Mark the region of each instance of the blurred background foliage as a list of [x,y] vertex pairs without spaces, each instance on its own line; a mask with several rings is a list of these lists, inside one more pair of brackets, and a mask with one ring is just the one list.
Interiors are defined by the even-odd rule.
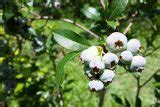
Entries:
[[[59,46],[53,38],[52,32],[57,29],[68,29],[73,31],[80,35],[93,45],[100,45],[104,43],[104,38],[110,33],[115,31],[124,32],[129,24],[130,26],[126,35],[129,38],[139,38],[143,46],[141,53],[142,54],[147,57],[147,63],[145,69],[141,75],[140,81],[142,84],[146,82],[143,87],[141,87],[138,99],[138,107],[142,106],[147,107],[151,106],[156,107],[160,106],[160,59],[160,0],[63,0],[59,1],[55,0],[0,0],[0,102],[1,100],[0,107],[8,106],[11,107],[51,107],[55,106],[76,107],[87,106],[96,107],[98,102],[98,93],[91,93],[87,87],[87,79],[83,73],[83,67],[78,57],[66,65],[64,69],[65,73],[63,83],[60,90],[56,90],[55,74],[58,63],[69,51]],[[131,73],[126,73],[126,70],[118,67],[116,77],[111,85],[107,87],[107,91],[104,102],[104,107],[117,107],[122,106],[131,107],[135,107],[135,98],[137,91],[137,82]],[[88,30],[99,36],[101,40],[96,40]],[[84,30],[81,26],[85,28]]]

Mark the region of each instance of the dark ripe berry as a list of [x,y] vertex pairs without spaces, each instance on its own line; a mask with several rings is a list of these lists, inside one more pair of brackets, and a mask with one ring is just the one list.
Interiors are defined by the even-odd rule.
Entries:
[[12,90],[10,91],[14,90],[16,83],[15,81],[11,80],[10,80],[6,82],[5,87],[6,91]]
[[19,34],[19,32],[22,28],[23,30],[23,27],[26,25],[27,21],[26,19],[19,17],[12,16],[12,17],[7,20],[4,22],[5,32],[12,35]]

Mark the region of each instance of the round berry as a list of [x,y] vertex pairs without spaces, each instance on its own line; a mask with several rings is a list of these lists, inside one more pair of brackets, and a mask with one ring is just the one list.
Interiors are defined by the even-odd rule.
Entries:
[[99,91],[103,89],[104,88],[104,84],[99,80],[93,80],[89,82],[89,86],[90,90],[95,91]]
[[104,83],[112,81],[112,80],[115,76],[115,75],[114,71],[106,69],[105,69],[103,73],[100,77],[100,80],[104,82]]
[[145,63],[146,65],[146,60],[143,56],[137,55],[138,56],[134,56],[132,60],[130,69],[133,70],[139,71],[143,70]]
[[127,50],[132,52],[133,55],[136,55],[139,51],[141,47],[140,41],[136,39],[132,39],[128,41],[127,46]]
[[125,61],[123,62],[128,62],[132,61],[133,56],[131,52],[129,51],[123,51],[120,56],[120,60]]
[[105,66],[104,62],[101,61],[103,60],[98,59],[94,59],[90,61],[92,62],[89,63],[90,68],[93,68],[91,69],[96,68],[102,70],[106,67]]
[[127,37],[123,34],[119,32],[115,32],[111,34],[107,37],[106,41],[108,45],[112,52],[113,51],[124,51],[122,50],[126,49],[127,43]]
[[61,7],[61,3],[59,1],[55,1],[54,4],[55,8],[60,8]]
[[102,58],[103,61],[106,67],[107,68],[111,68],[115,67],[115,66],[118,62],[119,60],[116,54],[112,53],[106,53]]
[[80,56],[80,58],[81,58],[83,62],[89,62],[93,59],[95,58],[99,58],[100,59],[102,54],[102,50],[101,47],[97,46],[92,46],[87,49],[83,50]]

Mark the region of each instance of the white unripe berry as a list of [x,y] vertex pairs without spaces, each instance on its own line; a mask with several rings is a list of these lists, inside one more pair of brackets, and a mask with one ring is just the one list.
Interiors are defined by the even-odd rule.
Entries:
[[137,55],[138,56],[134,56],[132,60],[130,69],[140,71],[138,70],[143,70],[145,63],[146,65],[146,60],[143,56]]
[[99,91],[103,89],[104,88],[104,84],[99,80],[93,80],[89,82],[89,86],[90,90],[95,91]]
[[92,46],[87,49],[83,50],[80,57],[82,60],[82,61],[86,62],[90,62],[92,59],[97,58],[98,59],[99,58],[100,60],[102,52],[102,51],[101,47],[97,46]]
[[106,53],[102,58],[102,60],[107,68],[111,68],[115,66],[118,62],[119,60],[116,54],[112,53]]
[[126,49],[127,43],[127,37],[123,34],[119,32],[115,32],[111,34],[107,37],[106,41],[108,45],[112,52],[113,51],[124,51],[122,50]]
[[103,60],[98,59],[94,59],[90,61],[92,62],[89,63],[90,68],[96,68],[102,70],[106,67],[105,66],[104,62],[101,61]]
[[136,39],[132,39],[128,41],[127,46],[127,50],[132,52],[133,55],[136,55],[139,51],[141,47],[140,41]]
[[55,1],[54,4],[55,8],[60,8],[61,7],[61,3],[59,1]]
[[123,51],[120,56],[120,60],[125,61],[123,62],[128,62],[132,61],[133,56],[131,52],[129,51]]
[[104,83],[112,81],[112,80],[115,76],[115,75],[114,71],[106,69],[105,69],[103,73],[100,77],[100,80],[104,82]]

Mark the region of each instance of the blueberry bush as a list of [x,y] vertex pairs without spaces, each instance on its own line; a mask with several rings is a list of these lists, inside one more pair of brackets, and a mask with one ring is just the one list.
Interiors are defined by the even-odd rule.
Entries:
[[160,42],[160,0],[0,0],[0,107],[83,107],[98,107],[160,107]]

